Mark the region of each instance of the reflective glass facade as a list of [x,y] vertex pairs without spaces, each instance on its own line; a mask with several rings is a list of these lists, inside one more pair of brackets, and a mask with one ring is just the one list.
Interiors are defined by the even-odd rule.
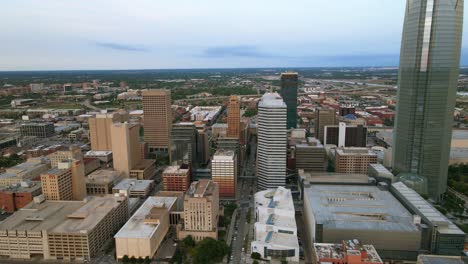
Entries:
[[298,74],[293,72],[281,73],[281,87],[280,94],[287,106],[287,129],[296,128],[297,126],[297,101],[298,79]]
[[447,177],[447,172],[453,116],[459,71],[463,17],[464,0],[408,0],[406,10],[403,33],[400,60],[398,98],[394,145],[394,169],[398,172],[407,172],[414,173],[427,178],[429,194],[437,200],[446,191]]

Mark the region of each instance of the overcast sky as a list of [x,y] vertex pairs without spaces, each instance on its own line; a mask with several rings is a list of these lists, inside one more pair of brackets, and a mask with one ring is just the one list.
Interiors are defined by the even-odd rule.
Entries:
[[[127,69],[252,67],[356,66],[394,66],[398,64],[405,0],[180,0],[16,0],[2,2],[0,6],[0,70]],[[464,58],[468,56],[468,43],[464,37]],[[463,64],[468,64],[468,60],[463,59]],[[464,32],[468,30],[466,22]]]

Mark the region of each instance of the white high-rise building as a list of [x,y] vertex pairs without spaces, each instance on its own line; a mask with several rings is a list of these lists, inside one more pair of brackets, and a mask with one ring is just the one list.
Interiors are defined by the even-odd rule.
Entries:
[[287,142],[287,107],[280,95],[277,93],[267,93],[262,96],[258,106],[258,123],[257,127],[258,133],[257,162],[257,183],[260,190],[276,188],[280,186],[285,186],[286,180]]

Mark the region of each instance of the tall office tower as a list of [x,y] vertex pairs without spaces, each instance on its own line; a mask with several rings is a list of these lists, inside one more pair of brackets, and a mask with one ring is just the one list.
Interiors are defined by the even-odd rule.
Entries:
[[72,199],[77,201],[82,200],[87,196],[86,186],[85,167],[83,162],[79,160],[68,160],[70,161],[65,161],[63,162],[68,163],[68,167],[69,167],[71,171],[72,181]]
[[335,109],[331,108],[318,108],[316,109],[315,118],[315,137],[320,140],[320,142],[324,143],[325,134],[325,130],[324,127],[327,126],[335,125],[336,123],[336,114]]
[[459,71],[464,4],[463,0],[412,0],[407,2],[402,41],[400,60],[395,130],[393,154],[394,169],[401,173],[409,173],[427,180],[428,193],[435,199],[439,200],[446,190],[447,182],[447,171],[451,137],[451,131]]
[[184,222],[183,227],[179,230],[177,235],[179,240],[181,240],[190,235],[197,241],[200,241],[207,237],[217,239],[217,230],[219,215],[219,192],[218,185],[210,180],[205,179],[197,182],[193,182],[184,197]]
[[350,126],[343,122],[339,122],[339,125],[325,126],[324,131],[324,139],[323,143],[324,145],[328,144],[332,144],[338,147],[367,147],[367,127],[360,125],[354,126]]
[[267,93],[262,96],[258,106],[258,122],[257,127],[258,133],[257,160],[257,184],[259,189],[275,188],[281,186],[285,186],[286,182],[287,140],[287,130],[286,126],[287,120],[287,107],[280,95],[276,93]]
[[287,129],[296,128],[297,126],[297,100],[298,80],[298,73],[292,72],[281,73],[281,88],[280,93],[283,99],[287,106]]
[[137,165],[141,162],[141,155],[139,137],[139,130],[140,126],[138,124],[124,123],[114,123],[111,127],[113,159],[114,170],[122,177],[130,178],[130,171]]
[[227,133],[227,137],[239,138],[240,134],[240,104],[239,100],[237,96],[230,96],[228,105],[227,110],[228,110],[227,119],[228,128]]
[[172,123],[171,94],[170,90],[149,90],[142,93],[143,99],[144,123],[144,140],[148,143],[150,152],[159,151],[168,151],[170,143],[170,138]]
[[57,167],[59,162],[66,160],[74,159],[77,160],[83,160],[83,155],[80,147],[76,145],[69,146],[69,150],[63,150],[57,151],[46,156],[50,159],[51,163],[51,167]]
[[194,124],[190,122],[183,122],[181,123],[174,124],[171,132],[170,157],[170,163],[173,165],[181,165],[183,164],[192,165],[196,156],[196,136],[197,132],[196,128]]
[[207,127],[204,123],[200,121],[198,121],[194,122],[197,130],[197,144],[196,142],[197,153],[196,155],[198,164],[203,165],[204,165],[208,163],[210,159],[210,153],[211,137],[210,137],[208,132]]
[[112,123],[117,122],[123,122],[128,120],[128,113],[124,112],[118,112],[114,113],[97,114],[95,117],[91,117],[88,119],[91,147],[91,149],[95,151],[110,151],[112,147],[111,144],[111,135],[110,130]]
[[232,150],[217,150],[213,157],[212,162],[212,180],[219,185],[219,194],[220,198],[226,198],[235,199],[236,197],[238,170],[237,158],[236,153]]

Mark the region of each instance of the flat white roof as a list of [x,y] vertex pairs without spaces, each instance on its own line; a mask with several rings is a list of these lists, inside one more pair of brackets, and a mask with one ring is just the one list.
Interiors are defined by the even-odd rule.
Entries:
[[160,224],[145,224],[145,220],[146,216],[150,213],[151,209],[162,204],[164,204],[168,211],[173,205],[174,205],[177,199],[176,197],[148,197],[146,200],[130,219],[126,223],[118,232],[113,238],[150,238],[156,231],[160,226]]
[[285,108],[287,107],[281,96],[277,93],[265,93],[262,97],[260,102],[259,103],[259,107],[266,107]]

